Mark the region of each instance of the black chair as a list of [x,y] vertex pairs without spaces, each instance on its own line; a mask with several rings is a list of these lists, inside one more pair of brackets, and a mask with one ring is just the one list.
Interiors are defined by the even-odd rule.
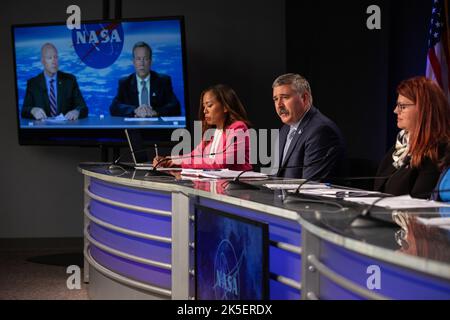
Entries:
[[[345,163],[345,169],[349,178],[350,179],[343,179],[343,183],[338,183],[346,186],[356,188],[368,190],[373,190],[374,179],[370,177],[376,176],[378,164],[373,161],[368,159],[358,158],[348,158]],[[351,178],[356,178],[359,177],[368,177],[364,179],[351,180]]]

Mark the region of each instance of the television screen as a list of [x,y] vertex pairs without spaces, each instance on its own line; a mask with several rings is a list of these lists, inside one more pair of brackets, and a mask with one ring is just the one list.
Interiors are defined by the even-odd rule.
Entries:
[[201,206],[196,206],[195,229],[195,236],[196,296],[198,300],[263,300],[269,298],[269,278],[268,257],[269,253],[268,232],[268,224],[229,214],[213,209]]
[[71,30],[64,24],[30,25],[18,25],[12,27],[14,47],[19,137],[21,144],[26,144],[44,140],[66,142],[77,140],[94,143],[118,140],[125,142],[123,138],[123,129],[151,129],[143,131],[155,141],[166,141],[173,129],[186,127],[187,97],[185,66],[184,27],[183,17],[130,20],[86,22],[81,24],[81,28]]

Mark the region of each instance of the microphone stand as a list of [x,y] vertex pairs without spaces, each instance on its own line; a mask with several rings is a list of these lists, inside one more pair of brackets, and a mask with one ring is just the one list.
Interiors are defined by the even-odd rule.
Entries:
[[[227,186],[227,190],[238,190],[247,189],[260,190],[260,188],[251,184],[240,181],[240,177],[247,172],[251,171],[253,170],[244,170],[235,178],[231,181],[229,183]],[[327,152],[325,156],[310,163],[311,164],[300,166],[283,166],[273,169],[292,169],[290,168],[302,169],[307,168],[316,164],[328,158],[331,153],[335,148],[336,147],[331,147]],[[305,183],[310,180],[307,179],[306,181],[302,183],[299,187]]]
[[[135,168],[134,166],[130,165],[120,162],[120,159],[123,157],[121,156],[120,156],[115,160],[108,166],[108,170],[114,170],[118,168],[123,170],[125,169],[134,170]],[[148,152],[147,151],[146,149],[143,149],[133,152],[131,150],[130,154],[136,154],[144,152]]]
[[[377,218],[372,215],[371,216],[371,212],[376,205],[378,203],[386,198],[390,197],[394,197],[394,195],[385,194],[365,208],[359,215],[355,217],[355,218],[351,224],[351,226],[355,226],[359,227],[363,226],[367,226],[370,220],[373,225],[374,221],[374,220],[379,223],[379,222],[383,222],[386,224],[391,224],[390,222]],[[433,194],[441,192],[449,192],[450,190],[448,189],[435,189],[430,193]],[[428,195],[428,193],[424,193],[423,195]]]
[[[236,141],[236,137],[233,137],[231,142],[225,149],[220,152],[215,152],[208,155],[213,156],[214,156],[222,154],[226,152],[230,146],[234,144]],[[154,166],[152,171],[157,171],[157,168],[163,163],[172,160],[172,158],[162,158],[164,159],[160,159]],[[203,152],[201,155],[192,155],[192,154],[185,156],[180,156],[174,159],[178,159],[197,158],[203,158],[204,156]]]
[[250,172],[254,170],[252,169],[248,169],[250,170],[245,170],[239,173],[233,180],[229,181],[229,182],[226,187],[226,190],[260,190],[260,187],[244,182],[240,180],[240,177],[247,172]]

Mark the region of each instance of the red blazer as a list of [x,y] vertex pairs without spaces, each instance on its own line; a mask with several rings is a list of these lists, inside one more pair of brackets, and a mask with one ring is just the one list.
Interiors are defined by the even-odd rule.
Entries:
[[202,141],[190,154],[191,157],[182,160],[182,168],[203,169],[227,169],[239,171],[250,170],[253,168],[250,162],[250,139],[247,125],[241,121],[236,121],[224,130],[214,156],[212,157],[209,156],[211,148],[212,141],[214,138],[209,141]]

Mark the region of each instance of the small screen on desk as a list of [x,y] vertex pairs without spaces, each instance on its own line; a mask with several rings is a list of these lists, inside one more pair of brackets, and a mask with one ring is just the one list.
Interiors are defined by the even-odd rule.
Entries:
[[268,239],[268,225],[264,223],[229,214],[213,209],[201,206],[196,206],[196,215],[195,220],[196,230],[195,234],[196,296],[198,300],[259,300],[268,299],[269,295],[268,256],[269,252]]

